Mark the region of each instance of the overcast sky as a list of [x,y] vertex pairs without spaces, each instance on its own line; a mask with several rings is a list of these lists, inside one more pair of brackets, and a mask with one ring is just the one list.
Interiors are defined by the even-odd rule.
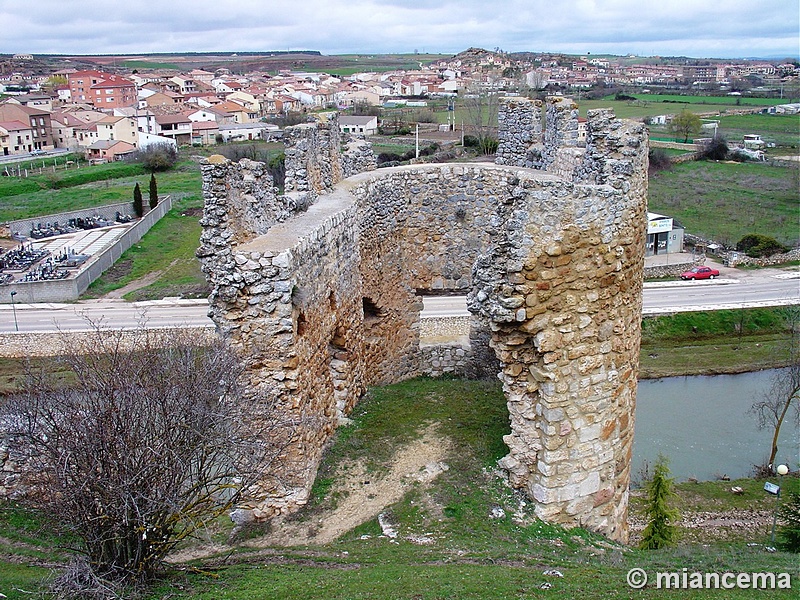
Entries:
[[88,2],[69,0],[0,0],[0,53],[92,54],[209,51],[319,50],[322,54],[427,52],[453,54],[472,46],[509,51],[625,54],[706,57],[797,57],[800,52],[800,18],[797,0],[293,0],[139,0]]

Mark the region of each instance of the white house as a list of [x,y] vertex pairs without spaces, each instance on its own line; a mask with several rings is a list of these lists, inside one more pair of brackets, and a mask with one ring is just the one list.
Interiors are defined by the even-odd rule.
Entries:
[[199,122],[218,121],[219,114],[211,110],[201,109],[187,114],[188,118],[194,123]]
[[378,120],[377,116],[340,116],[339,119],[340,132],[363,135],[373,135],[377,134],[378,128]]
[[174,139],[167,137],[152,134],[143,132],[139,132],[139,148],[143,149],[156,144],[170,144],[177,152],[177,143]]

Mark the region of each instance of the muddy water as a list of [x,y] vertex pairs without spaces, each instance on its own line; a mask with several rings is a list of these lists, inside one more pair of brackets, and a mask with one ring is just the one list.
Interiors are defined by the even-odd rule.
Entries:
[[[772,429],[758,430],[756,416],[747,413],[753,403],[769,390],[774,371],[765,371],[735,375],[677,377],[654,380],[641,380],[638,387],[632,477],[635,482],[645,461],[654,462],[660,452],[668,457],[672,474],[679,481],[692,477],[702,480],[710,480],[726,474],[732,478],[751,475],[755,464],[763,463],[768,457],[772,436]],[[800,433],[788,418],[781,430],[777,463],[783,462],[796,470],[800,457]]]

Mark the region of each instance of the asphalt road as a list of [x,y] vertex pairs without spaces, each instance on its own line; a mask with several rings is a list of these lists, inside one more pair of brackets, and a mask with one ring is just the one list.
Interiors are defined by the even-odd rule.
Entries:
[[[74,303],[52,304],[0,304],[0,333],[37,333],[86,330],[91,328],[90,322],[100,322],[104,327],[133,328],[144,322],[148,327],[211,327],[212,323],[207,316],[207,302],[203,300],[164,299],[157,301],[130,303],[119,300],[98,300]],[[658,314],[691,311],[800,304],[800,271],[783,271],[772,269],[745,272],[737,279],[717,279],[713,281],[645,283],[643,313]],[[451,297],[425,297],[422,317],[443,317],[468,315],[463,295]]]
[[4,155],[0,155],[0,164],[14,163],[19,162],[33,160],[40,160],[44,159],[47,165],[47,158],[55,158],[70,153],[69,149],[55,149],[46,151],[45,154],[34,155],[30,154]]

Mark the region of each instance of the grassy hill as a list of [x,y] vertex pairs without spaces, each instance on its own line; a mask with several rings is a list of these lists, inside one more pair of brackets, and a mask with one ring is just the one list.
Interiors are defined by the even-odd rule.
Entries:
[[[495,460],[505,452],[501,437],[508,429],[504,397],[496,382],[420,379],[372,390],[356,408],[352,424],[340,429],[324,460],[309,508],[279,524],[240,531],[231,538],[230,524],[223,521],[203,539],[190,543],[171,559],[164,579],[143,596],[146,600],[195,598],[211,600],[290,599],[477,599],[498,600],[542,597],[563,598],[672,598],[677,592],[649,587],[635,592],[625,583],[628,570],[641,567],[653,577],[656,571],[787,572],[799,577],[797,555],[767,551],[774,499],[762,491],[763,482],[753,480],[680,484],[677,505],[682,512],[680,545],[662,551],[644,551],[611,542],[581,529],[568,530],[538,521],[526,498],[508,488],[494,470]],[[0,510],[0,536],[6,543],[0,559],[0,592],[14,599],[31,597],[17,589],[36,590],[49,569],[65,561],[56,546],[64,541],[41,534],[37,518],[8,506]],[[634,490],[630,522],[634,543],[644,524],[642,493]],[[693,593],[693,598],[752,598],[752,590],[719,590]],[[744,488],[740,496],[729,492],[734,484]]]
[[747,233],[759,233],[773,237],[790,247],[800,243],[800,230],[797,225],[800,211],[800,168],[788,166],[773,166],[761,163],[743,163],[696,161],[675,165],[671,170],[659,171],[650,177],[648,197],[649,210],[674,217],[684,226],[687,232],[733,246]]

